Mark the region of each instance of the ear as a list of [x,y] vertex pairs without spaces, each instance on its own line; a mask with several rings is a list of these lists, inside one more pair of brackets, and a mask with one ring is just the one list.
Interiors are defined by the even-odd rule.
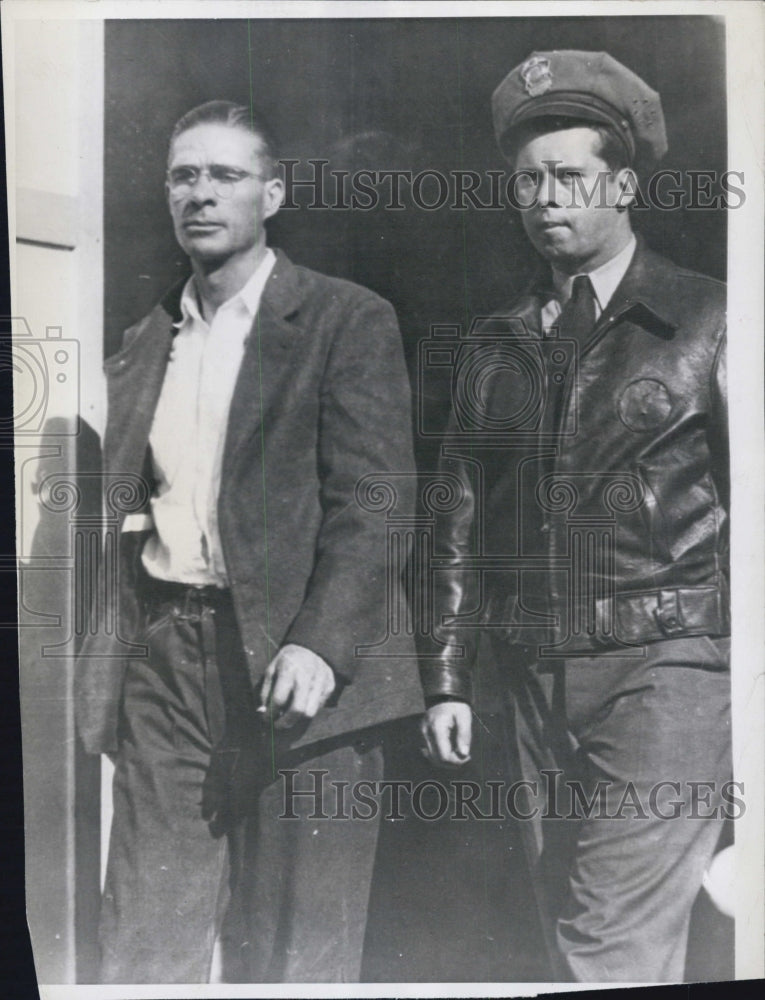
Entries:
[[638,192],[638,180],[635,171],[630,167],[625,167],[618,171],[616,175],[616,181],[618,189],[618,193],[616,203],[616,208],[623,211],[628,209],[636,200],[636,196]]
[[276,214],[284,201],[285,193],[285,188],[283,180],[278,176],[264,182],[264,199],[263,218],[267,219]]

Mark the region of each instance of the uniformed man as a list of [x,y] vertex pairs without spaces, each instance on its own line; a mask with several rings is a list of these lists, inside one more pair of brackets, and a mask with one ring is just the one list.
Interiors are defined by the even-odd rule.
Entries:
[[[492,96],[496,138],[512,167],[526,235],[546,265],[522,300],[481,327],[469,364],[455,367],[455,404],[443,466],[465,486],[465,502],[448,517],[438,545],[450,558],[450,570],[438,575],[441,659],[423,661],[422,676],[430,706],[422,724],[427,751],[436,763],[458,765],[470,756],[472,671],[477,663],[477,621],[488,629],[509,695],[514,777],[529,782],[524,824],[546,934],[561,977],[579,981],[682,981],[691,908],[720,836],[729,773],[728,467],[725,388],[725,287],[713,279],[680,268],[652,252],[633,232],[630,212],[638,176],[655,165],[667,149],[660,96],[606,52],[535,52],[504,79]],[[479,568],[482,556],[491,557],[491,572]]]

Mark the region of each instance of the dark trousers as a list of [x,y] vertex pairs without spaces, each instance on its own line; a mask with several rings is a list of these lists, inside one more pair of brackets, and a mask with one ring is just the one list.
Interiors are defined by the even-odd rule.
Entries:
[[131,662],[125,679],[120,738],[114,781],[114,811],[100,927],[103,983],[196,983],[209,981],[214,942],[221,932],[228,979],[236,981],[358,981],[378,822],[314,820],[312,799],[305,797],[294,807],[299,819],[284,819],[284,781],[278,769],[289,767],[294,788],[312,789],[317,779],[310,771],[326,771],[325,782],[382,778],[381,736],[374,732],[291,752],[280,749],[279,742],[253,711],[253,697],[232,608],[226,600],[201,603],[189,617],[178,600],[150,600],[142,640],[148,647],[148,658]]
[[514,765],[521,778],[537,783],[538,794],[529,796],[525,813],[539,809],[533,820],[523,822],[526,843],[537,882],[538,898],[559,977],[580,982],[637,981],[683,981],[690,912],[732,804],[721,797],[731,777],[729,640],[694,637],[652,643],[639,660],[605,655],[554,662],[514,663],[509,650]]

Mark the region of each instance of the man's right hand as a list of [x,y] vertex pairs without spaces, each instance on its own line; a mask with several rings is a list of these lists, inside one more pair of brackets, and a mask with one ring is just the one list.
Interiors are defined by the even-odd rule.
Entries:
[[420,728],[424,741],[423,754],[436,765],[463,765],[470,760],[470,751],[472,727],[472,711],[470,705],[461,701],[444,701],[431,706],[422,718]]

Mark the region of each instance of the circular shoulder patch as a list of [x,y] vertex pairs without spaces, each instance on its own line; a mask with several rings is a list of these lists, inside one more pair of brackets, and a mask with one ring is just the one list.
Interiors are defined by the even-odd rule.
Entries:
[[629,384],[623,392],[618,404],[619,417],[626,427],[635,432],[641,432],[658,428],[666,421],[672,409],[672,399],[667,387],[657,379],[648,378],[637,380]]

